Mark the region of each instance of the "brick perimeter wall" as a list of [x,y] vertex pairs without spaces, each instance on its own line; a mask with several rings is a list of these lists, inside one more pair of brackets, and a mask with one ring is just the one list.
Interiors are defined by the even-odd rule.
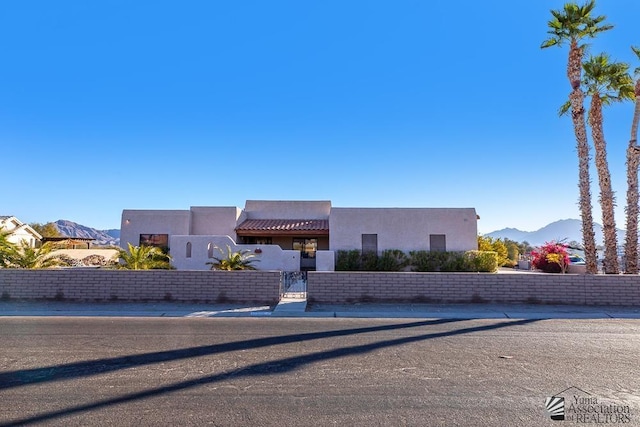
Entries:
[[[397,302],[484,302],[640,306],[640,275],[586,275],[516,274],[342,272],[308,272],[308,296],[310,301],[326,303],[346,303],[362,301]],[[107,301],[112,300],[135,301],[238,302],[276,303],[279,298],[280,273],[276,271],[239,271],[235,272],[158,270],[136,271],[89,269],[43,270],[0,269],[0,296],[5,299],[59,299],[77,301]]]
[[309,301],[323,303],[377,302],[474,302],[554,304],[640,306],[640,275],[603,275],[517,274],[438,273],[332,272],[308,272],[308,293]]
[[39,270],[0,269],[0,296],[4,299],[54,299],[78,301],[107,301],[112,300],[135,301],[159,301],[212,302],[237,302],[276,303],[279,298],[280,271],[197,271],[151,270],[138,271],[87,269]]

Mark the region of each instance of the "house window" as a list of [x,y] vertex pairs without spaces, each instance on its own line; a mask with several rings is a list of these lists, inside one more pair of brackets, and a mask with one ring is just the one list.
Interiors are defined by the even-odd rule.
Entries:
[[446,235],[438,234],[431,234],[429,235],[430,243],[430,251],[437,251],[442,252],[446,251]]
[[186,247],[186,258],[191,258],[192,256],[192,244],[191,242],[187,242]]
[[299,239],[295,238],[297,239],[293,239],[293,250],[300,250],[302,258],[315,258],[317,249],[317,238],[303,239]]
[[372,252],[377,254],[378,251],[377,234],[362,234],[362,253],[367,253]]
[[210,242],[209,241],[207,248],[208,259],[209,258],[213,258],[213,244]]
[[140,234],[139,243],[140,246],[148,246],[161,248],[165,252],[168,248],[168,234]]

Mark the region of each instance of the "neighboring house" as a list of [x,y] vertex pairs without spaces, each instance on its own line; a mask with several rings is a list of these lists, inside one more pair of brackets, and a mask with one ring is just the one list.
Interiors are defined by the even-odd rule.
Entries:
[[9,232],[7,239],[10,243],[19,244],[23,241],[27,242],[30,247],[36,247],[42,239],[42,236],[30,226],[27,224],[23,223],[14,216],[0,216],[0,231],[5,232]]
[[386,249],[415,250],[461,251],[477,249],[477,214],[474,208],[333,208],[330,201],[263,201],[247,200],[244,209],[236,207],[192,207],[188,210],[123,210],[121,227],[121,247],[126,248],[128,243],[135,245],[150,245],[169,248],[176,269],[196,270],[209,269],[206,263],[221,255],[218,248],[226,252],[227,244],[233,251],[248,249],[256,255],[256,268],[291,271],[302,270],[333,271],[336,251],[355,249],[380,253]]

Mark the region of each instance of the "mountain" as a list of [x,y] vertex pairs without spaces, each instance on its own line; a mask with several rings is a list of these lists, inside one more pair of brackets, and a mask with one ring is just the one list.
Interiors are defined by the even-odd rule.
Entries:
[[[504,238],[518,242],[522,242],[526,241],[533,246],[538,246],[551,241],[561,241],[567,243],[573,241],[578,242],[582,242],[581,220],[576,219],[564,219],[549,224],[535,231],[523,231],[513,228],[507,228],[486,234],[485,236],[495,238]],[[603,245],[603,233],[602,226],[596,223],[594,226],[596,245]],[[624,245],[625,231],[617,229],[618,241],[618,245]]]
[[90,238],[94,239],[93,245],[100,246],[110,246],[108,245],[119,246],[120,237],[120,230],[113,229],[109,230],[99,230],[78,224],[72,221],[59,219],[61,220],[53,222],[61,234],[65,236],[72,237]]

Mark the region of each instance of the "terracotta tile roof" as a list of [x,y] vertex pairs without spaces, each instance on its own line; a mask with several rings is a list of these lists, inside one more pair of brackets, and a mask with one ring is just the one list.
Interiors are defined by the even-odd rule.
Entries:
[[329,221],[322,219],[247,219],[235,229],[238,234],[329,234]]

